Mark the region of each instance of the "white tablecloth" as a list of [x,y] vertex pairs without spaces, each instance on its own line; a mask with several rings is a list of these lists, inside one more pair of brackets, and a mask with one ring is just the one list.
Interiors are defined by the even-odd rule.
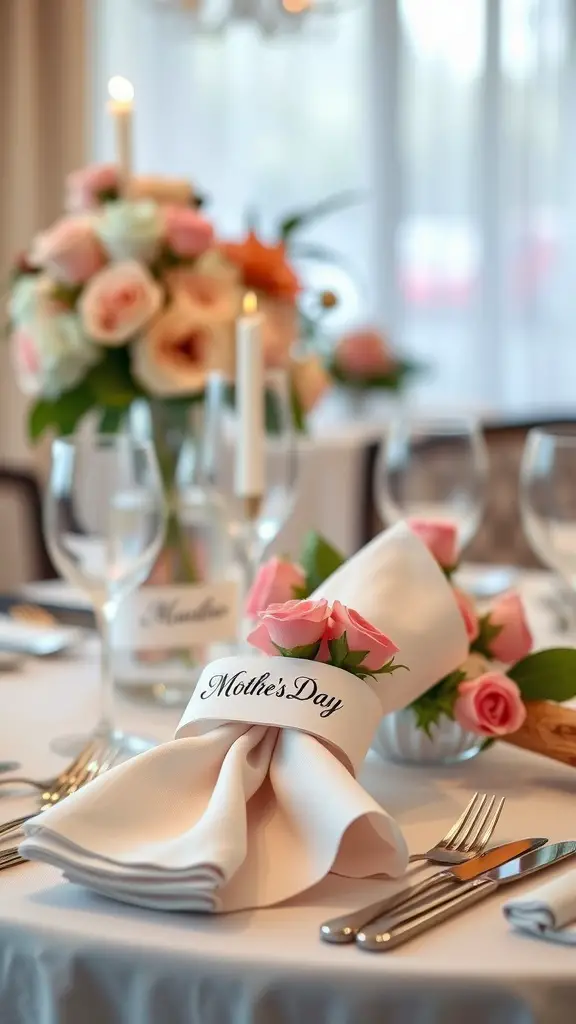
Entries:
[[[332,877],[314,890],[282,907],[216,918],[150,912],[116,904],[63,882],[55,870],[37,865],[25,865],[0,873],[0,1024],[354,1024],[566,1024],[575,1018],[576,966],[574,951],[510,933],[500,911],[500,894],[390,955],[370,955],[353,948],[326,947],[318,940],[319,921],[384,893],[383,882],[353,883]],[[497,835],[500,841],[525,835],[545,835],[554,840],[576,838],[576,775],[572,769],[499,745],[463,766],[434,770],[388,764],[369,758],[363,781],[402,825],[412,851],[425,850],[445,832],[475,790],[494,791],[509,798]],[[0,675],[0,759],[17,756],[33,772],[48,774],[62,762],[47,752],[49,738],[93,725],[97,668],[93,651],[90,659],[30,663],[22,675]],[[119,722],[163,738],[170,735],[178,716],[122,706]],[[0,820],[33,804],[0,798]],[[537,622],[543,643],[553,638],[541,616]]]

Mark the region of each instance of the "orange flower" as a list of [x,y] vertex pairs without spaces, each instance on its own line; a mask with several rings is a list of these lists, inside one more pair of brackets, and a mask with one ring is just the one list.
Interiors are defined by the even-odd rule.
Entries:
[[245,240],[239,243],[224,243],[221,247],[222,254],[238,266],[242,273],[244,285],[248,288],[263,292],[272,297],[294,302],[300,290],[300,283],[297,276],[287,260],[285,246],[281,241],[275,245],[267,245],[261,242],[254,233],[250,232]]

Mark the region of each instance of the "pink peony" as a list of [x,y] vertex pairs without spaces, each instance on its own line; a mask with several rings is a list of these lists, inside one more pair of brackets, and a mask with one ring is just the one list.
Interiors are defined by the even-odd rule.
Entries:
[[247,596],[246,603],[246,613],[250,616],[255,616],[266,610],[269,605],[284,603],[294,598],[294,589],[303,587],[305,583],[305,575],[300,566],[288,561],[273,557],[261,566]]
[[508,664],[515,663],[528,655],[532,649],[533,639],[527,623],[521,598],[515,591],[501,597],[489,612],[489,625],[500,627],[499,633],[489,642],[489,651],[493,658]]
[[456,526],[451,521],[430,519],[410,518],[408,524],[412,532],[420,538],[443,569],[452,569],[457,563],[458,559],[457,542],[458,538]]
[[183,258],[195,258],[207,250],[213,241],[214,233],[212,224],[193,208],[183,206],[171,205],[164,209],[164,224],[166,239],[169,247],[177,255]]
[[477,638],[479,634],[479,621],[474,604],[467,594],[457,588],[453,588],[453,593],[464,623],[469,643],[473,643]]
[[71,216],[63,218],[46,231],[37,236],[33,245],[31,260],[34,265],[47,271],[55,280],[70,285],[81,284],[93,276],[106,263],[106,257],[96,236],[89,218]]
[[323,636],[330,613],[330,609],[326,600],[314,601],[291,600],[284,603],[270,605],[265,611],[260,613],[260,624],[248,637],[248,642],[269,654],[277,654],[276,646],[288,650],[317,643]]
[[389,374],[395,369],[396,362],[385,337],[377,330],[366,328],[348,333],[341,338],[336,347],[334,357],[337,367],[351,377],[374,377]]
[[66,209],[71,212],[81,212],[93,209],[102,202],[102,197],[119,190],[119,173],[117,165],[111,164],[93,164],[69,174],[66,181]]
[[[367,651],[367,654],[361,665],[371,671],[378,670],[398,652],[398,648],[389,638],[370,623],[357,612],[345,606],[340,601],[335,601],[328,622],[325,635],[326,642],[341,637],[345,631],[349,651]],[[326,660],[330,656],[326,650],[322,660]]]
[[135,261],[125,261],[108,266],[93,277],[80,297],[79,306],[84,328],[88,336],[106,346],[119,346],[142,330],[159,310],[162,303],[162,290],[146,268]]
[[486,736],[500,736],[515,732],[520,728],[526,718],[526,708],[522,700],[519,688],[514,681],[497,671],[489,671],[472,681],[460,683],[458,696],[454,706],[454,714],[457,721],[465,729]]

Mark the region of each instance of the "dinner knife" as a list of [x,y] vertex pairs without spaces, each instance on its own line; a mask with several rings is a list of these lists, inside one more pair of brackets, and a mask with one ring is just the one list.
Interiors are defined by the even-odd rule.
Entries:
[[488,896],[502,885],[525,878],[576,854],[576,841],[565,841],[533,850],[486,873],[458,886],[451,885],[450,889],[440,894],[435,894],[423,903],[402,908],[372,922],[357,934],[356,941],[359,948],[369,951],[385,952],[394,948]]
[[357,910],[324,922],[320,928],[320,937],[323,941],[334,944],[352,943],[361,929],[369,923],[405,903],[423,895],[443,882],[456,880],[462,882],[466,882],[495,868],[525,853],[543,846],[547,843],[547,838],[530,838],[507,843],[491,849],[459,865],[449,867],[420,882],[402,889],[393,895]]

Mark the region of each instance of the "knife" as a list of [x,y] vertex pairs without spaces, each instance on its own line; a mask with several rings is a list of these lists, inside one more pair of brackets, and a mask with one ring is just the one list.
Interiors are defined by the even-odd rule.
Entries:
[[406,902],[422,896],[431,889],[444,882],[457,880],[461,882],[466,882],[493,869],[529,851],[537,849],[547,843],[547,838],[534,838],[515,841],[493,848],[476,857],[441,871],[419,883],[406,887],[391,896],[355,911],[323,923],[320,928],[320,938],[326,942],[336,944],[350,943],[354,941],[358,933],[364,926]]
[[357,934],[356,941],[359,948],[369,951],[385,952],[398,946],[491,894],[502,885],[525,878],[576,854],[576,841],[566,841],[535,849],[461,885],[454,886],[440,894],[434,894],[426,902],[402,908],[396,912],[379,918]]

